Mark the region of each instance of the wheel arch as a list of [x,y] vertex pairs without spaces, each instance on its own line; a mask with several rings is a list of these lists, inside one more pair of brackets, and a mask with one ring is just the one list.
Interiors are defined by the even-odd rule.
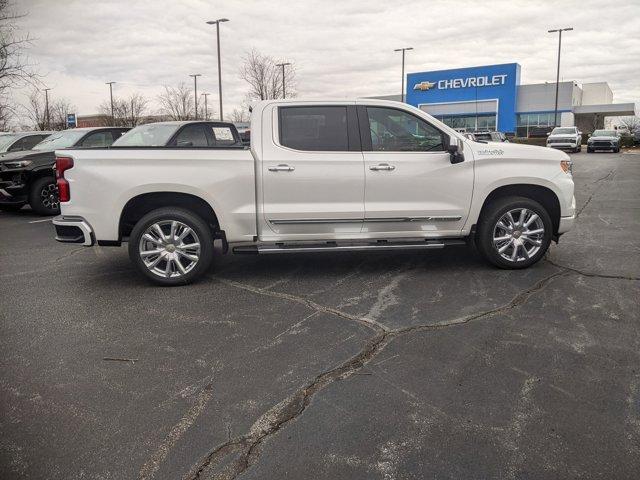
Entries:
[[183,208],[193,212],[203,219],[211,229],[215,237],[224,238],[224,233],[221,229],[219,219],[211,204],[202,198],[194,194],[174,191],[156,191],[152,192],[141,193],[129,199],[122,209],[119,220],[118,227],[118,238],[121,240],[129,236],[134,226],[143,216],[152,211],[164,207],[174,207]]
[[549,214],[552,221],[554,238],[558,235],[561,213],[561,208],[560,201],[557,194],[548,187],[536,184],[525,183],[521,184],[512,184],[500,186],[492,190],[485,198],[479,213],[478,219],[482,218],[487,206],[496,199],[511,196],[517,196],[529,198],[541,204]]

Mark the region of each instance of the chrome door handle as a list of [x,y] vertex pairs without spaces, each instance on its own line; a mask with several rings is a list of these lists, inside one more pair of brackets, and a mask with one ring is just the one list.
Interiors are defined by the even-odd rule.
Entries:
[[369,169],[373,171],[391,171],[395,170],[395,166],[384,163],[374,166],[370,166]]
[[281,171],[285,171],[290,172],[295,170],[295,167],[290,166],[285,164],[279,164],[278,166],[270,167],[269,166],[268,170],[274,172]]

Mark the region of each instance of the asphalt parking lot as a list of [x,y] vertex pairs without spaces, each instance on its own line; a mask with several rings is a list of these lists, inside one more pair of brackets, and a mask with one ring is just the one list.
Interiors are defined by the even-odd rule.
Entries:
[[552,247],[546,260],[525,271],[503,271],[487,266],[466,246],[425,253],[292,254],[285,256],[221,257],[206,281],[187,287],[168,289],[151,286],[133,271],[124,248],[87,248],[56,244],[50,222],[29,212],[0,213],[0,479],[153,479],[240,478],[246,479],[571,478],[637,479],[640,469],[640,154],[573,154],[579,216],[577,228]]

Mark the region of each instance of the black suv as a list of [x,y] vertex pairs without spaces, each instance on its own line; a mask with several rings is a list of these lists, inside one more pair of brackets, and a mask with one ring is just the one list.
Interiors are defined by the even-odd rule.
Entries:
[[60,212],[54,169],[55,161],[55,150],[67,148],[75,148],[108,147],[130,128],[108,127],[99,127],[95,128],[76,128],[53,133],[35,146],[31,150],[5,154],[0,160],[0,210],[11,211],[18,210],[28,203],[36,213],[43,215],[54,215]]

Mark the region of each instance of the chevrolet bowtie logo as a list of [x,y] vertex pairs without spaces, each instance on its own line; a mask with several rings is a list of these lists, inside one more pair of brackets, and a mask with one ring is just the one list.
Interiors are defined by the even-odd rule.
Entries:
[[436,83],[432,83],[427,81],[425,81],[415,84],[413,89],[416,90],[425,91],[430,89],[434,87]]

